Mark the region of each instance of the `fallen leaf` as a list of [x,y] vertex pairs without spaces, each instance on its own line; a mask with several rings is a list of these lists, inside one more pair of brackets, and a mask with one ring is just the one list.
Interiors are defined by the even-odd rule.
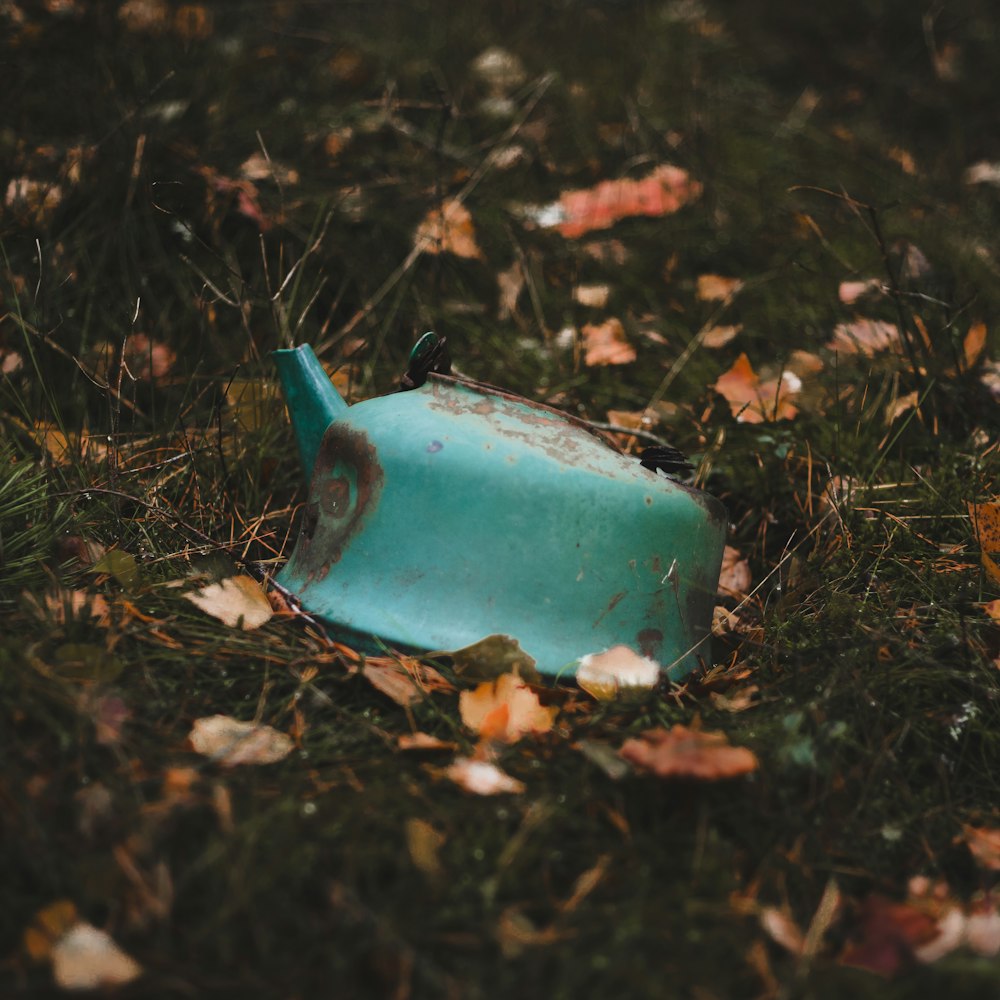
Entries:
[[862,902],[854,938],[843,950],[838,959],[840,964],[862,968],[885,977],[890,977],[915,958],[916,949],[934,940],[939,933],[936,921],[932,915],[908,903],[896,903],[874,893]]
[[126,0],[118,10],[118,17],[128,30],[147,33],[156,34],[164,30],[169,25],[170,7],[165,0]]
[[981,562],[985,571],[995,584],[1000,585],[1000,566],[992,555],[1000,552],[1000,501],[982,503],[967,503],[969,514],[972,521],[976,538],[981,550]]
[[469,758],[459,758],[444,770],[444,775],[470,793],[481,795],[492,795],[506,793],[524,793],[525,785],[504,772],[494,764]]
[[37,422],[29,433],[36,443],[46,451],[53,464],[60,466],[72,465],[79,460],[102,460],[107,454],[108,449],[106,440],[101,439],[85,430],[78,432],[65,432],[53,423]]
[[27,954],[35,961],[41,961],[49,957],[56,941],[80,921],[76,905],[68,900],[60,900],[40,909],[35,915],[31,924],[25,931],[23,937],[23,945]]
[[655,688],[661,677],[659,664],[654,660],[640,655],[626,645],[617,645],[601,653],[582,656],[576,676],[579,686],[596,699],[601,701],[647,693]]
[[558,707],[543,707],[535,694],[515,672],[502,675],[494,681],[484,681],[472,691],[461,692],[459,703],[460,715],[464,724],[487,740],[512,744],[530,733],[544,733],[552,728],[554,718],[558,711]]
[[1000,871],[1000,829],[964,825],[963,830],[965,842],[976,861],[982,867],[991,871]]
[[268,158],[259,150],[242,163],[239,169],[240,175],[249,180],[274,180],[281,185],[296,185],[299,181],[299,175],[297,171]]
[[410,734],[403,734],[398,737],[397,744],[398,749],[402,751],[435,751],[454,750],[458,745],[454,742],[444,740],[424,732],[417,732]]
[[872,278],[868,279],[841,282],[838,289],[838,296],[841,302],[846,305],[853,305],[858,299],[867,294],[881,291],[883,285],[879,279]]
[[1000,624],[1000,599],[998,599],[985,603],[983,607],[984,612],[995,622]]
[[427,659],[442,659],[450,661],[455,674],[466,679],[493,679],[515,670],[524,682],[540,684],[541,678],[535,667],[536,660],[522,649],[516,639],[508,635],[495,634],[486,637],[470,645],[454,651],[439,651],[426,654]]
[[701,345],[707,348],[716,349],[724,346],[736,337],[742,330],[742,324],[732,325],[713,326],[701,332]]
[[583,306],[593,308],[604,308],[607,304],[611,290],[609,285],[603,284],[595,285],[582,285],[574,287],[572,294],[573,301]]
[[860,354],[870,358],[882,351],[901,352],[903,348],[899,328],[894,324],[884,321],[865,318],[861,318],[851,322],[838,324],[834,329],[833,338],[825,345],[828,349],[848,354]]
[[746,710],[757,704],[756,697],[759,691],[759,686],[751,684],[728,695],[713,691],[709,693],[710,700],[716,709],[733,713],[738,713]]
[[124,589],[132,589],[139,581],[140,574],[137,561],[132,554],[120,549],[110,549],[101,556],[90,568],[91,573],[105,573],[111,575]]
[[123,985],[137,979],[143,972],[142,967],[118,946],[108,934],[86,922],[79,921],[53,945],[50,956],[55,983],[62,988],[70,990],[89,990]]
[[362,675],[379,691],[384,694],[401,707],[407,707],[414,703],[423,699],[424,695],[407,671],[392,660],[372,663],[369,658],[361,669]]
[[161,342],[153,340],[143,333],[130,334],[125,342],[123,360],[128,374],[134,379],[140,381],[153,381],[169,374],[176,360],[176,354],[170,347]]
[[731,367],[717,379],[712,388],[728,401],[732,415],[740,422],[755,423],[795,418],[798,411],[791,401],[797,396],[801,388],[801,379],[791,371],[784,371],[779,379],[773,379],[762,382],[752,367],[748,357],[744,351]]
[[1000,186],[1000,163],[985,161],[980,161],[967,168],[964,174],[964,180],[966,184],[990,184]]
[[715,274],[704,274],[697,277],[696,298],[701,301],[728,301],[738,293],[743,286],[743,282],[738,279]]
[[59,185],[33,179],[29,177],[18,177],[10,180],[6,189],[4,203],[14,214],[43,225],[48,222],[63,199],[63,192]]
[[919,393],[915,390],[912,392],[896,397],[890,401],[886,408],[885,419],[886,424],[890,425],[900,416],[917,406],[919,398]]
[[132,711],[120,696],[114,695],[104,695],[99,697],[91,707],[91,712],[95,727],[95,739],[98,744],[109,746],[117,745],[121,741],[124,725],[133,715]]
[[25,591],[24,602],[35,616],[61,625],[69,621],[81,621],[89,618],[98,620],[99,625],[106,626],[110,621],[110,610],[107,602],[103,596],[82,590],[60,589],[46,592],[41,603],[36,596]]
[[439,880],[445,873],[440,857],[440,852],[446,841],[445,836],[425,820],[415,817],[406,819],[405,828],[406,840],[409,853],[415,867],[431,880]]
[[974,903],[965,921],[964,940],[970,949],[978,955],[985,957],[996,957],[1000,952],[1000,913],[995,902],[988,897]]
[[640,738],[627,740],[620,750],[621,756],[640,770],[665,778],[681,778],[707,781],[727,779],[750,773],[758,769],[758,760],[750,749],[730,745],[724,733],[694,729],[678,724],[667,730],[662,728],[646,731]]
[[699,182],[692,180],[687,172],[673,165],[660,165],[645,178],[602,181],[593,188],[563,192],[557,206],[548,207],[540,213],[540,224],[554,225],[565,238],[575,238],[591,231],[609,228],[622,218],[638,216],[657,217],[671,214],[700,197],[703,188]]
[[622,323],[616,318],[610,318],[602,324],[585,324],[581,330],[585,348],[585,365],[590,366],[601,366],[627,364],[636,360],[636,351],[628,341]]
[[517,303],[526,283],[523,267],[517,260],[508,269],[498,272],[497,276],[498,294],[498,319],[504,321],[512,317],[516,313]]
[[227,767],[245,764],[269,764],[282,760],[290,753],[294,745],[291,737],[267,725],[240,721],[224,715],[216,715],[195,720],[188,738],[193,750],[201,755],[213,758],[218,763]]
[[963,341],[963,349],[964,371],[972,371],[985,349],[987,337],[987,329],[985,323],[977,322],[972,324]]
[[470,213],[461,202],[453,199],[447,201],[439,208],[432,209],[416,229],[414,245],[424,252],[429,254],[450,253],[461,258],[472,259],[482,259],[483,255],[475,240],[475,233]]
[[805,944],[805,936],[793,919],[788,913],[775,907],[765,907],[760,911],[759,918],[761,926],[771,939],[793,955],[802,955]]
[[213,31],[213,20],[211,12],[204,6],[200,4],[182,4],[177,9],[174,16],[173,29],[175,34],[183,40],[188,41],[203,40],[209,38]]
[[272,616],[273,610],[262,588],[252,577],[242,575],[228,578],[182,595],[206,613],[220,620],[226,625],[247,631],[262,627]]
[[718,587],[718,593],[723,596],[741,598],[746,596],[750,589],[752,578],[748,560],[741,557],[739,550],[731,546],[725,545]]
[[518,958],[528,948],[551,945],[564,938],[566,933],[553,926],[539,928],[517,905],[505,907],[497,923],[496,936],[503,958],[509,960]]

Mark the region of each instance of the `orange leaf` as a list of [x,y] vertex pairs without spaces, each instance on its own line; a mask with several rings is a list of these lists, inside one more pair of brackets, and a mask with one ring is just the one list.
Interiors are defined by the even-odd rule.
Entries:
[[452,199],[445,202],[441,208],[432,209],[417,228],[414,242],[423,252],[431,254],[448,253],[467,259],[482,259],[483,255],[475,240],[475,234],[470,213],[461,202]]
[[985,348],[987,336],[987,329],[985,324],[981,322],[975,322],[970,328],[963,342],[964,369],[968,371],[974,368]]
[[728,301],[742,288],[743,282],[738,279],[715,274],[698,275],[696,296],[699,301]]
[[586,366],[600,366],[626,364],[636,360],[636,351],[627,340],[623,326],[617,318],[611,318],[600,324],[588,324],[581,328],[586,350],[585,361]]
[[783,372],[780,381],[776,379],[761,382],[744,351],[731,367],[715,381],[713,388],[729,402],[732,415],[740,422],[755,423],[794,418],[799,410],[790,402],[801,390],[801,379],[791,371]]
[[499,742],[514,743],[529,733],[544,733],[552,728],[554,718],[558,711],[556,707],[543,707],[535,693],[514,673],[505,673],[495,680],[481,683],[474,690],[461,692],[459,707],[463,723],[486,739]]
[[968,503],[969,516],[972,520],[976,537],[981,549],[981,560],[985,571],[995,584],[1000,585],[1000,565],[992,558],[991,553],[1000,553],[1000,502]]
[[977,827],[965,825],[963,829],[966,843],[977,862],[984,868],[993,871],[1000,871],[1000,829]]
[[686,778],[705,781],[718,780],[735,777],[755,771],[760,766],[756,757],[748,748],[731,746],[725,734],[691,729],[679,724],[668,730],[661,728],[647,731],[638,739],[627,740],[620,750],[620,755],[638,768],[664,778]]
[[559,199],[560,219],[556,229],[566,238],[575,238],[593,230],[609,228],[622,218],[637,216],[659,217],[673,213],[701,196],[702,184],[692,180],[686,171],[673,165],[661,165],[645,178],[604,181],[591,188],[564,192]]

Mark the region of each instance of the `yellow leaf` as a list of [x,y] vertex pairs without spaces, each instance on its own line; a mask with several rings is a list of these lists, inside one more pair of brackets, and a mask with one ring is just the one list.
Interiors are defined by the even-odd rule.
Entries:
[[27,928],[24,934],[23,941],[26,952],[34,960],[39,961],[48,957],[54,943],[79,921],[79,916],[75,905],[70,900],[60,900],[43,908],[36,913],[32,925]]
[[227,625],[245,630],[252,630],[260,627],[272,617],[273,612],[266,595],[258,583],[250,576],[243,575],[225,579],[218,583],[208,585],[196,591],[182,595],[203,611],[222,621]]
[[1000,565],[992,558],[991,553],[1000,553],[1000,502],[968,503],[969,516],[972,520],[975,534],[981,549],[982,564],[986,573],[995,584],[1000,585]]

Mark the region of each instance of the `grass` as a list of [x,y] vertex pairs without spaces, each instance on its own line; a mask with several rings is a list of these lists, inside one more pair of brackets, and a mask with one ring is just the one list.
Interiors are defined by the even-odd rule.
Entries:
[[[849,944],[878,937],[864,916],[873,897],[903,900],[915,875],[944,881],[961,905],[994,888],[995,875],[970,854],[963,827],[996,827],[1000,749],[1000,635],[982,608],[998,591],[982,569],[966,505],[997,493],[996,400],[981,378],[996,349],[996,188],[962,180],[973,162],[1000,160],[992,117],[994,25],[985,2],[928,13],[888,0],[773,20],[765,4],[437,5],[216,5],[138,24],[139,3],[3,11],[8,98],[0,122],[3,205],[0,216],[0,357],[22,360],[0,383],[0,752],[4,842],[0,857],[0,982],[8,995],[54,994],[49,964],[29,960],[22,937],[43,906],[66,899],[144,965],[146,975],[121,995],[317,996],[459,997],[533,995],[857,997],[981,996],[998,990],[997,962],[962,949],[922,966],[897,942],[902,967],[888,978],[839,962]],[[279,617],[253,634],[227,628],[184,601],[172,580],[271,571],[287,555],[302,487],[267,353],[288,343],[313,342],[355,399],[391,390],[417,333],[445,333],[461,370],[595,420],[660,399],[658,430],[699,461],[699,481],[728,505],[732,544],[750,559],[755,589],[715,648],[718,669],[642,703],[593,705],[566,688],[548,695],[563,708],[556,732],[505,748],[498,763],[528,786],[523,796],[469,797],[440,775],[446,758],[399,753],[395,739],[415,728],[473,749],[452,695],[435,695],[405,711],[372,688],[313,627]],[[700,201],[665,219],[629,219],[580,241],[525,224],[518,205],[552,203],[564,190],[646,172],[661,161],[679,164],[705,185]],[[582,740],[614,748],[645,729],[698,721],[759,755],[756,775],[713,785],[612,777],[573,746]],[[795,420],[741,423],[710,386],[745,350],[756,369],[781,371],[798,348],[823,358],[823,371],[806,378]],[[270,767],[222,769],[187,749],[192,720],[216,713],[261,720],[299,737],[294,754]],[[847,357],[824,346],[854,311],[837,300],[841,280],[883,279],[893,291],[857,309],[909,331],[911,353]],[[464,191],[483,259],[409,254],[416,225],[440,199]],[[639,362],[589,370],[554,335],[608,315],[620,316]],[[490,44],[515,51],[526,67],[512,118],[490,118],[470,62]],[[775,943],[760,918],[772,906],[807,931],[834,884],[843,906],[804,958]],[[528,281],[511,316],[498,310],[496,274],[518,264]],[[697,298],[698,275],[737,276],[745,287],[725,304]],[[696,331],[715,324],[743,325],[724,349],[689,348]],[[582,282],[612,286],[606,310],[579,305],[570,292]],[[962,340],[976,321],[990,332],[983,358],[966,365]],[[489,168],[490,152],[516,143],[516,165]],[[913,391],[920,405],[889,421],[889,407]],[[822,498],[833,476],[851,490],[833,506]],[[240,179],[241,163],[263,155],[263,176]],[[753,684],[757,693],[744,712],[725,707]],[[930,269],[903,266],[916,246]]]

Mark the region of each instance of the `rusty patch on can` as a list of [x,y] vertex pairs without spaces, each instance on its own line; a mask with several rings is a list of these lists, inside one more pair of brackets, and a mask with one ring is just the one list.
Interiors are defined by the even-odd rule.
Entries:
[[363,432],[334,423],[328,428],[318,452],[311,484],[309,500],[303,519],[299,541],[293,556],[295,572],[306,577],[310,584],[324,579],[332,567],[341,559],[346,548],[362,527],[367,516],[376,508],[383,483],[384,475],[374,446]]

